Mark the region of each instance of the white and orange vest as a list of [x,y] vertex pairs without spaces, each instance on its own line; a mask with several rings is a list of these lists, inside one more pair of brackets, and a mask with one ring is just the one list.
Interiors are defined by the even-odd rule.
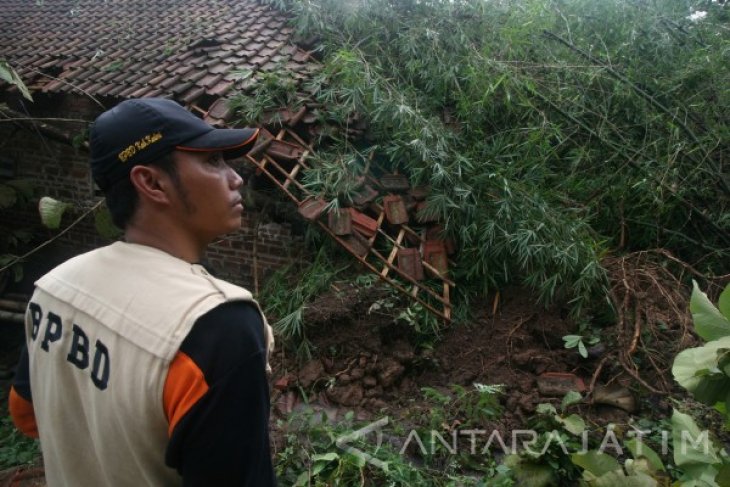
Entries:
[[[119,242],[74,258],[57,267],[38,281],[26,315],[26,332],[29,355],[32,399],[44,457],[47,482],[50,487],[121,486],[179,486],[182,481],[176,471],[165,465],[164,457],[168,439],[168,422],[163,407],[163,391],[169,367],[181,344],[198,318],[222,303],[240,300],[256,303],[249,291],[213,277],[200,265],[188,263],[151,247]],[[269,353],[273,347],[273,334],[264,317],[265,334]]]

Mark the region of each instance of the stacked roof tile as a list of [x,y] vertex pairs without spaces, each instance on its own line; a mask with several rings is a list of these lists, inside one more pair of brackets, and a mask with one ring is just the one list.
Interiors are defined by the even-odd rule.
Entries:
[[49,93],[72,92],[123,98],[161,96],[173,98],[187,105],[200,104],[204,109],[217,110],[222,120],[226,114],[220,99],[251,86],[259,73],[283,69],[298,79],[306,79],[316,67],[307,54],[292,43],[292,30],[283,14],[253,0],[34,0],[0,0],[0,58],[7,59],[31,89]]

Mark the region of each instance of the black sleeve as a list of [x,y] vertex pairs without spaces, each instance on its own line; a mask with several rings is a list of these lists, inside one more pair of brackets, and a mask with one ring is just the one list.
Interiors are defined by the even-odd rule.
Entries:
[[199,318],[179,350],[191,358],[203,373],[209,389],[175,426],[166,453],[166,463],[180,473],[185,487],[232,486],[268,487],[277,485],[272,465],[269,441],[269,390],[265,367],[266,353],[262,319],[256,307],[247,302],[231,302],[219,306]]
[[13,387],[18,394],[24,399],[32,403],[32,398],[30,385],[29,366],[29,358],[27,346],[23,345],[19,361],[13,381]]

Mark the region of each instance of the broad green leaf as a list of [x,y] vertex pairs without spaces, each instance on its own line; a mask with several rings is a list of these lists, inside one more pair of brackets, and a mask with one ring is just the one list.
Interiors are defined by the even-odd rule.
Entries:
[[718,353],[718,368],[730,379],[730,349],[719,349],[717,353]]
[[97,231],[101,236],[109,239],[113,239],[117,237],[122,233],[120,229],[114,225],[110,212],[106,206],[102,206],[94,212],[94,217],[95,227]]
[[715,479],[719,473],[717,468],[716,468],[711,465],[706,464],[704,465],[691,465],[683,468],[683,475],[679,480],[678,485],[682,487],[717,487],[718,485],[715,481]]
[[730,347],[730,337],[724,337],[720,339],[710,342],[703,346],[684,350],[677,355],[672,367],[672,372],[675,379],[682,387],[693,393],[699,389],[702,381],[705,380],[699,373],[704,370],[711,370],[717,368],[718,364],[718,350]]
[[553,470],[549,465],[537,464],[527,461],[522,461],[512,467],[517,484],[523,487],[547,487],[555,485],[555,480]]
[[564,345],[565,348],[572,348],[576,347],[581,340],[583,338],[579,335],[567,335],[562,337],[563,341],[565,342]]
[[14,238],[19,242],[25,243],[29,242],[32,238],[33,237],[32,232],[26,229],[19,229],[11,232]]
[[693,281],[693,289],[690,304],[690,310],[692,314],[696,332],[700,336],[707,341],[715,340],[730,335],[730,323],[710,301],[706,294],[700,290],[696,282],[697,281]]
[[666,471],[663,463],[658,454],[645,443],[633,438],[624,442],[625,446],[629,449],[634,459],[638,459],[643,458],[647,461],[652,473],[659,471]]
[[556,418],[563,426],[567,431],[577,436],[582,434],[585,430],[585,423],[583,419],[579,416],[575,414],[571,414],[570,416],[563,418]]
[[730,463],[725,463],[719,470],[718,474],[716,476],[715,480],[720,487],[730,487]]
[[565,411],[564,410],[571,405],[578,403],[582,400],[582,396],[579,392],[575,391],[569,391],[564,397],[561,403],[561,410]]
[[536,408],[536,412],[539,414],[552,415],[557,414],[557,411],[554,406],[548,403],[539,403]]
[[592,487],[656,487],[658,484],[656,480],[645,474],[639,473],[627,477],[621,470],[609,472],[590,483]]
[[600,477],[610,472],[617,471],[622,471],[622,467],[616,459],[609,455],[593,450],[583,453],[576,453],[571,455],[571,459],[574,464],[589,472],[596,477]]
[[13,274],[14,282],[18,282],[22,280],[24,275],[24,272],[23,267],[20,263],[16,263],[10,267],[13,272]]
[[585,345],[582,340],[578,342],[578,347],[579,353],[583,358],[587,358],[588,357],[588,353],[586,348]]
[[715,374],[709,375],[702,377],[697,386],[692,392],[696,400],[701,402],[710,406],[716,406],[719,402],[723,401],[728,390],[730,390],[730,379],[718,370]]
[[646,478],[647,477],[653,480],[656,472],[645,457],[638,459],[627,459],[624,464],[624,468],[628,477],[641,478]]
[[17,194],[15,189],[5,184],[0,184],[0,209],[12,207],[16,203],[17,199]]
[[17,256],[12,254],[0,254],[0,267],[4,267],[8,265],[17,261]]
[[14,179],[16,180],[5,181],[7,185],[13,188],[26,199],[32,198],[34,194],[34,186],[32,181],[27,179]]
[[728,284],[723,291],[720,296],[718,302],[718,306],[719,310],[724,317],[730,320],[730,284]]
[[313,465],[312,470],[312,476],[316,476],[327,466],[329,462],[317,462]]
[[298,476],[295,482],[294,487],[302,487],[310,485],[310,480],[309,471],[305,470]]
[[32,97],[28,89],[25,84],[13,68],[9,64],[8,62],[3,59],[0,59],[0,78],[6,81],[11,84],[15,85],[26,99],[33,101]]
[[9,186],[10,186],[23,196],[27,198],[31,198],[34,194],[35,186],[33,181],[29,179],[13,179],[4,182]]
[[708,431],[701,431],[691,416],[674,410],[671,420],[675,465],[685,470],[685,472],[687,467],[693,467],[718,464],[720,461],[715,447],[709,438]]
[[365,457],[362,455],[356,455],[349,453],[348,453],[347,457],[346,457],[350,463],[354,464],[357,468],[362,468],[366,465],[367,461]]
[[13,78],[12,73],[12,69],[9,65],[5,60],[0,60],[0,79],[1,79],[11,84]]
[[70,206],[70,204],[56,200],[47,196],[43,196],[39,202],[39,211],[42,223],[47,227],[53,229],[57,229],[60,225],[63,214]]
[[333,461],[339,459],[339,455],[334,452],[330,452],[325,454],[318,454],[313,456],[311,460],[315,463],[312,469],[312,475],[315,476],[319,474],[323,470]]
[[335,452],[328,452],[330,453],[313,455],[312,460],[316,462],[318,461],[322,461],[329,462],[335,460],[339,458],[339,454]]

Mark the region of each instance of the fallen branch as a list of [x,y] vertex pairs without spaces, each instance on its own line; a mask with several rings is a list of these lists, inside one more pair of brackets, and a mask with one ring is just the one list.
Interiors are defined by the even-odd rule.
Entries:
[[[87,120],[59,118],[37,118],[29,116],[6,107],[1,107],[0,114],[5,118],[0,118],[0,123],[4,122],[11,123],[22,126],[29,126],[54,140],[70,145],[74,145],[73,137],[54,126],[44,123],[36,123],[39,122],[54,121],[58,122],[91,123]],[[88,142],[83,142],[81,146],[88,150]]]

